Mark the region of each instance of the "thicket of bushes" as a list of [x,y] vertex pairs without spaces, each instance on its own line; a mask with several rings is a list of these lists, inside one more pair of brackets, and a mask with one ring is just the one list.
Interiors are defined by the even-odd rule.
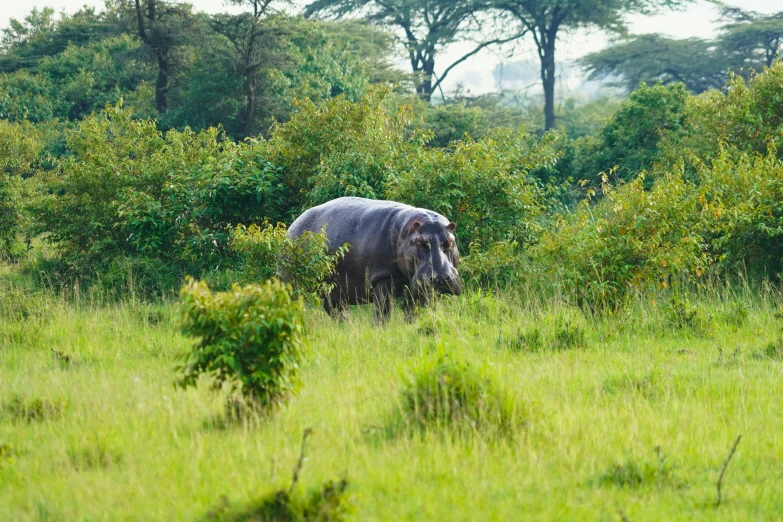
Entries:
[[[429,130],[419,130],[414,108],[385,87],[370,88],[355,101],[341,96],[320,103],[302,101],[289,121],[273,126],[268,138],[233,142],[216,129],[160,132],[153,120],[135,119],[131,108],[113,107],[87,117],[66,132],[66,142],[54,144],[45,128],[25,122],[0,121],[0,247],[7,258],[21,255],[32,236],[40,236],[56,247],[63,273],[82,277],[121,266],[156,266],[175,282],[188,273],[196,275],[228,269],[238,273],[261,236],[244,227],[264,222],[289,222],[306,207],[344,195],[393,199],[439,211],[458,224],[457,237],[465,258],[462,272],[471,285],[513,285],[532,280],[562,288],[585,307],[616,310],[634,290],[671,284],[673,280],[697,283],[706,272],[748,266],[753,273],[775,278],[783,267],[779,237],[783,232],[781,144],[783,140],[783,64],[778,63],[747,81],[734,77],[724,92],[712,91],[693,98],[680,86],[641,86],[608,120],[596,136],[570,140],[557,131],[539,136],[523,128],[488,130],[475,140],[459,132],[460,126],[480,128],[484,121],[470,110],[441,109],[438,126],[450,122],[452,136],[463,136],[442,148]],[[269,235],[278,243],[269,252],[281,252],[283,234]],[[581,190],[581,201],[570,209],[564,205]]]

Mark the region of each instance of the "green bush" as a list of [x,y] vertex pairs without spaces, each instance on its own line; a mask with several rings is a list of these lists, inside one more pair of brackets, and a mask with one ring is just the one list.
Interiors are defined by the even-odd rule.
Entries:
[[661,156],[662,139],[668,138],[667,143],[671,143],[684,132],[687,102],[690,96],[683,83],[649,86],[643,83],[619,107],[596,136],[587,136],[575,141],[569,164],[573,170],[572,175],[579,180],[584,179],[600,185],[600,174],[612,171],[619,180],[631,180],[643,171],[649,170]]
[[213,377],[213,389],[218,389],[228,383],[233,393],[239,393],[246,403],[256,409],[269,410],[282,401],[294,390],[297,378],[302,342],[302,301],[292,299],[289,286],[276,280],[269,280],[262,285],[234,286],[228,292],[212,293],[205,283],[189,278],[181,291],[181,303],[180,307],[182,330],[185,335],[198,338],[198,342],[185,357],[183,364],[177,368],[181,374],[176,384],[184,388],[195,385],[199,376],[205,374]]
[[783,163],[776,154],[774,147],[764,156],[722,149],[709,166],[701,162],[697,168],[698,198],[701,205],[701,218],[704,236],[709,239],[712,254],[722,267],[729,269],[745,267],[762,276],[777,274],[783,269],[783,170]]
[[62,160],[57,171],[47,174],[46,193],[34,207],[37,231],[48,234],[68,265],[77,272],[104,267],[119,258],[152,258],[168,265],[194,267],[201,270],[224,264],[230,256],[226,226],[257,221],[270,216],[282,217],[287,210],[281,171],[265,158],[265,142],[253,142],[237,145],[225,140],[217,128],[195,133],[188,130],[159,133],[154,120],[134,120],[129,109],[109,107],[102,113],[85,119],[68,138],[69,156]]
[[33,125],[28,122],[13,123],[5,120],[0,120],[0,257],[17,259],[25,247],[21,236],[27,230],[25,205],[30,196],[29,183],[25,183],[25,179],[35,175],[42,157],[44,145],[41,132]]
[[538,233],[537,218],[542,214],[545,204],[545,191],[539,184],[528,178],[528,172],[556,163],[558,156],[554,146],[560,138],[560,134],[550,133],[539,139],[521,129],[517,131],[499,130],[478,141],[468,140],[454,143],[453,150],[433,149],[421,149],[412,155],[407,166],[394,178],[387,193],[391,199],[430,209],[445,215],[458,224],[457,236],[460,250],[467,255],[478,244],[489,248],[495,241],[515,241],[526,245]]
[[402,395],[402,411],[408,423],[414,427],[444,429],[448,428],[492,435],[513,436],[520,423],[519,413],[513,398],[495,382],[485,369],[480,369],[440,352],[422,361],[412,374],[405,377]]
[[604,198],[594,205],[588,200],[583,201],[573,214],[560,219],[554,229],[543,234],[533,253],[538,268],[547,278],[552,278],[574,297],[579,306],[598,311],[613,311],[623,306],[630,293],[654,285],[668,286],[670,277],[676,274],[698,278],[710,262],[705,242],[700,233],[698,200],[693,195],[693,187],[684,181],[681,173],[668,175],[658,180],[650,191],[645,190],[643,176],[616,188],[605,182],[602,189]]
[[329,281],[334,273],[336,264],[345,254],[348,248],[347,243],[330,254],[325,230],[315,234],[308,231],[296,238],[289,238],[286,234],[287,230],[285,224],[279,223],[274,227],[266,221],[263,226],[251,225],[247,227],[240,225],[232,230],[230,246],[241,258],[241,270],[243,278],[248,282],[258,282],[278,276],[282,276],[292,285],[294,295],[316,301],[333,288],[334,283]]
[[766,68],[761,72],[752,74],[746,82],[741,76],[733,75],[724,90],[707,92],[687,99],[686,116],[687,133],[681,137],[665,139],[662,144],[670,163],[674,163],[685,155],[692,154],[704,161],[720,156],[722,144],[745,153],[758,153],[764,155],[774,149],[780,156],[783,151],[783,113],[780,109],[783,98],[783,62],[777,61],[770,68]]
[[412,142],[405,139],[405,126],[410,110],[402,107],[397,114],[390,114],[385,102],[391,92],[388,87],[371,88],[358,102],[352,102],[343,96],[339,96],[320,106],[306,100],[298,103],[298,112],[286,123],[272,127],[269,143],[271,161],[283,167],[286,181],[291,188],[290,196],[295,206],[301,209],[316,205],[341,196],[357,196],[380,200],[385,192],[388,178]]

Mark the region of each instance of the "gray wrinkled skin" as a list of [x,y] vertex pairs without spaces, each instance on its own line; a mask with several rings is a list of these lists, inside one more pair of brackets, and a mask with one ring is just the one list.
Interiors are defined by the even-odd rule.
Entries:
[[309,209],[296,219],[287,232],[289,237],[297,237],[306,231],[319,232],[325,223],[330,252],[346,243],[350,246],[345,258],[338,263],[334,281],[337,285],[330,295],[324,297],[324,308],[331,316],[344,318],[348,304],[375,303],[375,317],[377,321],[386,321],[390,315],[392,298],[398,296],[405,297],[406,315],[410,315],[415,303],[423,300],[432,292],[459,295],[463,288],[458,274],[459,254],[453,233],[454,224],[436,212],[391,201],[380,201],[354,197],[343,197]]

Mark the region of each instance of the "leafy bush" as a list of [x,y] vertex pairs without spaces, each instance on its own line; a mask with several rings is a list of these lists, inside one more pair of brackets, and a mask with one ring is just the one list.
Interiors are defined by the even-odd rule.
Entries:
[[292,202],[300,209],[319,204],[341,196],[357,196],[380,200],[385,192],[388,179],[405,149],[412,143],[405,139],[405,127],[409,111],[403,107],[395,116],[386,108],[385,101],[391,91],[386,87],[371,88],[358,102],[351,102],[342,95],[330,100],[322,107],[306,100],[298,102],[298,112],[286,123],[272,127],[270,141],[270,160],[284,168],[286,182],[290,184]]
[[576,141],[571,165],[575,172],[575,178],[588,180],[600,184],[600,173],[612,171],[618,179],[627,181],[633,179],[641,172],[649,169],[661,156],[661,143],[664,137],[668,137],[670,143],[684,132],[686,113],[686,103],[690,96],[684,84],[646,86],[643,82],[639,88],[631,93],[628,100],[624,101],[595,137],[586,137]]
[[346,492],[348,485],[347,481],[343,480],[338,482],[332,481],[326,482],[321,489],[312,491],[305,497],[293,494],[288,490],[281,490],[251,502],[247,505],[233,508],[229,505],[227,500],[220,506],[210,512],[205,518],[205,522],[248,522],[252,521],[267,522],[341,522],[346,519],[349,509],[348,496]]
[[481,243],[475,242],[471,245],[470,254],[462,259],[459,267],[460,275],[465,283],[474,287],[487,288],[499,287],[518,284],[524,280],[524,275],[529,271],[528,262],[516,241],[506,241],[502,240],[491,244],[485,248],[481,248]]
[[0,257],[17,258],[24,248],[20,235],[25,230],[24,217],[24,199],[30,196],[23,180],[35,174],[43,152],[43,143],[41,133],[37,128],[28,122],[13,123],[0,119]]
[[762,275],[779,273],[783,268],[783,181],[783,162],[775,156],[777,151],[773,148],[764,157],[723,149],[709,166],[701,162],[697,170],[698,190],[704,231],[703,235],[709,239],[712,251],[717,260],[726,268],[747,267]]
[[452,151],[437,149],[421,149],[411,156],[408,166],[395,177],[387,193],[391,199],[440,212],[459,224],[457,234],[460,250],[466,253],[473,251],[472,245],[484,245],[488,247],[497,241],[516,241],[523,245],[530,242],[537,232],[536,218],[543,212],[545,202],[543,189],[527,177],[529,171],[556,163],[558,156],[554,146],[561,137],[555,133],[550,133],[539,139],[521,129],[517,131],[499,130],[478,141],[468,140],[455,143]]
[[405,377],[404,386],[402,393],[402,411],[411,425],[423,428],[451,428],[495,435],[512,436],[520,424],[517,408],[512,397],[499,387],[484,369],[479,369],[443,353],[439,353],[422,361],[413,374]]
[[280,170],[263,158],[264,143],[254,142],[238,145],[225,141],[217,129],[195,133],[191,131],[159,133],[153,120],[134,120],[130,110],[111,106],[101,114],[86,118],[68,138],[69,156],[62,161],[57,172],[49,175],[46,187],[49,194],[34,207],[38,232],[47,232],[67,263],[76,271],[105,266],[114,259],[139,257],[154,258],[167,264],[212,268],[224,262],[228,256],[226,226],[281,215],[286,211]]
[[644,189],[644,181],[642,177],[616,188],[604,182],[603,189],[604,198],[594,205],[588,200],[582,202],[574,214],[560,219],[557,227],[543,235],[533,254],[541,271],[556,280],[583,307],[600,311],[614,311],[622,306],[631,291],[655,284],[666,286],[671,275],[699,276],[710,261],[698,225],[699,209],[697,199],[692,196],[692,188],[682,179],[682,175],[672,174],[658,180],[649,192]]
[[302,342],[302,301],[292,299],[289,286],[276,280],[269,280],[262,285],[234,286],[228,292],[212,293],[205,283],[188,278],[181,291],[180,309],[183,334],[200,339],[177,369],[181,374],[176,384],[184,388],[195,385],[199,375],[206,374],[213,378],[213,389],[218,389],[224,384],[229,384],[232,391],[240,393],[247,403],[254,408],[271,409],[293,391],[296,382]]
[[486,112],[479,107],[468,107],[463,103],[447,103],[432,107],[424,112],[420,128],[427,131],[432,132],[433,138],[429,144],[436,147],[448,147],[452,142],[464,139],[466,135],[470,138],[477,139],[481,138],[489,132],[489,123]]
[[316,301],[333,288],[334,283],[329,281],[335,270],[336,263],[345,255],[348,248],[347,243],[330,254],[327,237],[324,230],[316,234],[307,231],[297,238],[289,238],[286,234],[287,230],[285,224],[279,223],[274,227],[266,221],[262,227],[254,224],[247,227],[239,224],[231,233],[230,247],[241,256],[241,269],[245,280],[249,282],[262,281],[281,275],[292,284],[294,295],[304,297]]
[[780,156],[783,151],[783,113],[780,108],[783,97],[783,62],[777,61],[772,66],[752,75],[748,81],[737,75],[732,76],[725,89],[718,91],[709,91],[698,96],[688,98],[686,112],[687,133],[683,136],[664,140],[662,146],[670,162],[674,163],[685,154],[692,154],[706,162],[720,155],[722,143],[744,153],[758,153],[764,155],[773,150]]

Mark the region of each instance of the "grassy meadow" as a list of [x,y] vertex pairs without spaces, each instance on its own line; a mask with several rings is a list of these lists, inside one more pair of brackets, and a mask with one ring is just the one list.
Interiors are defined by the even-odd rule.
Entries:
[[[236,521],[254,500],[291,485],[305,430],[311,428],[295,492],[313,491],[329,480],[348,480],[349,520],[778,520],[783,512],[783,408],[783,351],[778,346],[783,320],[775,316],[782,298],[773,288],[717,285],[686,302],[659,295],[658,302],[639,297],[627,311],[608,318],[589,317],[560,300],[539,301],[502,294],[470,293],[421,311],[416,322],[406,323],[399,308],[388,326],[374,326],[371,307],[352,308],[349,321],[337,324],[316,308],[306,311],[307,340],[298,392],[273,417],[230,422],[225,419],[225,392],[211,393],[208,381],[184,392],[173,387],[177,359],[193,342],[179,334],[175,300],[149,305],[131,297],[114,304],[78,291],[68,296],[30,291],[8,277],[3,287],[0,338],[0,520],[21,521],[213,520],[218,507],[234,510]],[[441,352],[467,361],[492,377],[513,400],[521,421],[513,434],[491,437],[478,430],[399,429],[404,378],[425,359]],[[720,506],[715,485],[737,436],[743,436],[724,474]]]

